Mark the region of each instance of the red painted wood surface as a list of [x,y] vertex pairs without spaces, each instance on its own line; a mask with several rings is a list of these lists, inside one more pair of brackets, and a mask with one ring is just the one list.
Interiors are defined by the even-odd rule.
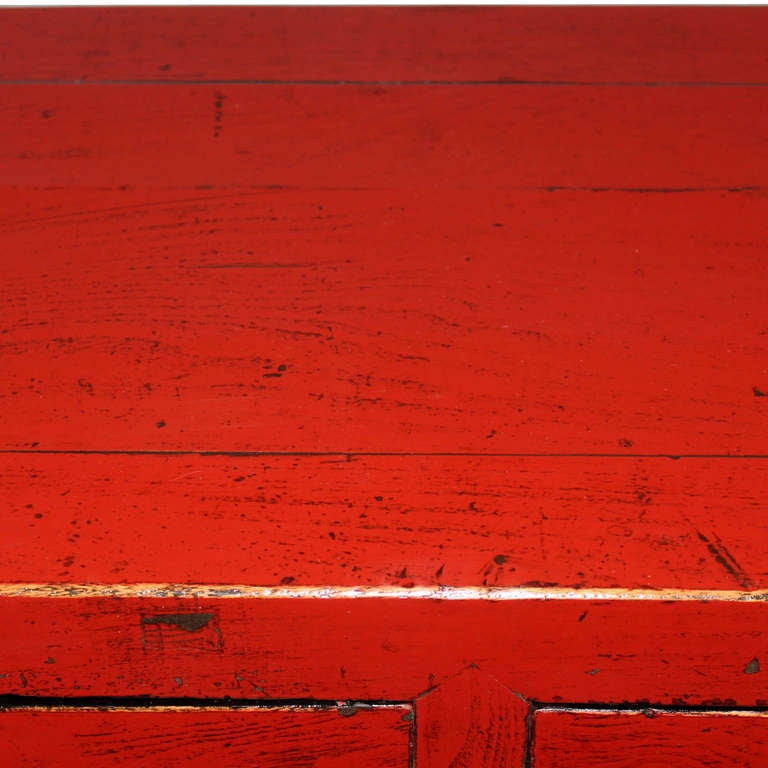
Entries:
[[3,191],[2,380],[4,410],[0,438],[3,448],[144,450],[466,452],[481,453],[764,454],[768,413],[765,302],[766,198],[761,194],[491,193],[488,198],[457,192],[219,191],[84,191],[72,189]]
[[[85,712],[15,710],[0,717],[33,751],[15,760],[103,765],[134,748],[201,763],[190,736],[263,748],[265,765],[349,765],[344,745],[369,745],[360,765],[477,766],[575,764],[563,740],[575,734],[587,765],[617,759],[706,765],[708,740],[720,764],[743,764],[759,751],[752,721],[729,714],[693,716],[539,712],[530,755],[528,706],[765,707],[766,528],[763,520],[768,394],[765,305],[767,9],[260,9],[17,10],[0,12],[0,452],[3,534],[0,550],[0,694],[11,707],[41,696],[415,702],[415,732],[398,709],[379,712],[93,712],[89,742],[77,739]],[[242,766],[246,750],[218,760]],[[90,753],[73,759],[73,739]],[[489,587],[538,589],[500,594]],[[352,598],[342,587],[369,588]]]
[[0,32],[2,74],[4,79],[134,79],[175,81],[189,79],[369,80],[618,81],[767,82],[768,58],[764,32],[768,18],[764,8],[618,8],[515,8],[237,8],[133,9],[17,9],[3,14]]
[[410,715],[406,708],[371,709],[289,709],[189,711],[176,709],[128,711],[58,710],[19,710],[0,712],[0,738],[3,744],[3,766],[63,766],[76,765],[88,768],[127,766],[202,768],[214,764],[223,768],[241,768],[245,765],[272,768],[291,766],[295,768],[407,768],[409,757],[409,723],[402,718]]
[[768,466],[761,460],[680,459],[418,456],[190,456],[2,454],[0,460],[5,512],[0,582],[100,583],[135,582],[282,585],[513,587],[524,586],[731,590],[768,589],[767,529],[760,512],[768,487]]
[[[764,140],[768,126],[768,91],[762,87],[666,87],[436,86],[184,85],[36,85],[4,85],[5,98],[0,113],[0,157],[4,185],[184,187],[197,185],[319,188],[419,188],[430,193],[439,187],[483,190],[475,200],[492,206],[500,190],[513,188],[668,189],[764,187],[768,163]],[[593,200],[599,206],[591,216],[606,215],[605,200]]]
[[237,597],[236,591],[223,598],[175,598],[169,588],[167,598],[0,597],[4,630],[0,692],[31,696],[116,696],[292,698],[410,701],[474,664],[511,690],[538,702],[646,702],[676,706],[768,706],[765,690],[766,642],[766,602],[651,600],[440,600],[396,598],[261,599]]
[[524,766],[526,758],[528,703],[490,676],[475,667],[471,667],[426,693],[416,703],[417,740],[414,763],[421,768],[442,768],[446,766],[461,766],[465,768],[491,768],[497,766]]
[[736,765],[745,768],[759,768],[768,762],[768,720],[765,713],[733,713],[727,716],[713,713],[676,713],[647,710],[643,712],[567,712],[539,711],[535,717],[535,734],[532,767],[537,768],[590,768],[596,765],[614,768],[728,768]]

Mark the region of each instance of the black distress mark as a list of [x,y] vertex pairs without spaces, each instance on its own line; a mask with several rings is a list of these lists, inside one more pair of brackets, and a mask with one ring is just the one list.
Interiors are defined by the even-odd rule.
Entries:
[[223,108],[225,97],[223,93],[216,91],[214,98],[214,126],[213,137],[217,139],[220,137],[223,126],[223,117],[224,113]]

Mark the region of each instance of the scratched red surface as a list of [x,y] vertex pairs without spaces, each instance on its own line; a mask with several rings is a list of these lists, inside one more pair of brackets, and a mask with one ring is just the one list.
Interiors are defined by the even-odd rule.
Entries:
[[765,602],[705,601],[525,600],[521,601],[392,599],[140,598],[19,597],[0,597],[4,625],[3,674],[0,692],[32,696],[123,696],[347,699],[406,701],[419,696],[474,665],[511,690],[538,702],[567,703],[648,702],[680,707],[698,705],[767,707],[765,684],[759,665],[765,654]]
[[182,187],[285,186],[304,188],[471,189],[474,201],[492,204],[499,190],[514,188],[661,189],[739,188],[764,185],[768,161],[765,145],[768,114],[763,86],[659,87],[574,86],[368,85],[267,85],[47,84],[4,85],[5,98],[0,113],[0,161],[5,185]]
[[671,768],[691,768],[702,766],[721,768],[736,765],[746,768],[759,768],[768,762],[768,744],[766,714],[744,713],[731,717],[702,713],[672,713],[647,710],[633,713],[558,712],[544,711],[536,713],[533,758],[531,764],[537,768],[586,768],[597,765],[613,768],[633,768],[637,766],[667,766]]
[[[367,744],[361,764],[406,765],[409,750],[420,767],[591,764],[624,766],[639,753],[620,745],[661,745],[642,764],[707,765],[707,744],[718,744],[715,765],[764,763],[757,719],[716,713],[702,742],[695,717],[539,712],[532,723],[523,698],[553,706],[767,707],[764,681],[768,530],[763,518],[768,400],[766,293],[768,10],[761,8],[134,9],[0,11],[0,476],[2,480],[0,694],[27,697],[119,696],[416,702],[425,731],[378,712],[360,743],[363,713],[260,713],[280,720],[257,731],[223,713],[152,713],[148,738],[133,713],[90,714],[97,730],[79,743],[84,713],[13,711],[0,719],[17,723],[18,762],[61,757],[101,767],[100,730],[121,722],[117,750],[147,744],[165,727],[186,733],[214,722],[216,751],[231,734],[260,733],[268,766],[294,747]],[[753,591],[753,601],[663,593],[653,600],[271,599],[134,594],[136,582],[312,586],[431,586],[585,588]],[[123,584],[125,597],[67,596],[68,584]],[[50,584],[46,598],[22,593],[27,582]],[[328,754],[317,754],[315,766],[339,764]]]
[[768,78],[768,48],[764,32],[768,14],[764,8],[697,8],[695,12],[682,8],[524,8],[343,8],[185,8],[182,14],[168,8],[56,9],[17,9],[4,14],[0,31],[3,80],[244,80],[492,81],[655,82],[765,82]]
[[202,768],[213,763],[224,768],[239,768],[244,765],[257,765],[261,768],[277,768],[288,765],[298,768],[405,768],[408,763],[408,723],[403,720],[406,709],[361,710],[344,717],[336,710],[310,710],[180,711],[13,711],[0,713],[0,737],[3,741],[5,766],[76,765],[86,768],[129,766]]
[[0,579],[4,582],[148,582],[279,585],[415,586],[534,586],[745,590],[767,588],[766,523],[760,512],[768,485],[766,462],[706,459],[663,459],[363,456],[233,457],[224,456],[24,455],[0,454],[5,519]]
[[668,454],[763,454],[768,417],[764,264],[767,204],[763,193],[653,194],[497,191],[484,196],[432,191],[130,191],[69,189],[2,191],[3,299],[0,445],[8,449],[194,450]]
[[467,768],[482,768],[490,764],[514,766],[523,765],[526,759],[527,721],[530,711],[529,703],[484,671],[471,667],[443,682],[418,699],[416,706],[417,723],[415,761],[419,768],[441,768],[448,765],[461,765]]

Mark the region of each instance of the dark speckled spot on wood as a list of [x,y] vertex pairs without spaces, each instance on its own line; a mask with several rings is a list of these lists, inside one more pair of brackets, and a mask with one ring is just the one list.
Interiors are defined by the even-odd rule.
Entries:
[[219,138],[221,134],[223,123],[224,110],[223,110],[225,95],[218,91],[215,93],[214,106],[214,129],[213,134],[214,138]]
[[760,671],[760,667],[759,660],[755,657],[745,666],[744,671],[745,674],[756,674]]
[[218,625],[216,614],[212,612],[191,612],[187,613],[141,615],[141,641],[144,650],[164,653],[183,652],[199,650],[222,652],[224,647],[222,633]]
[[167,614],[152,616],[142,616],[141,621],[142,625],[152,625],[163,624],[180,628],[188,632],[194,632],[199,631],[208,625],[214,618],[214,614],[210,613],[195,613],[191,614]]

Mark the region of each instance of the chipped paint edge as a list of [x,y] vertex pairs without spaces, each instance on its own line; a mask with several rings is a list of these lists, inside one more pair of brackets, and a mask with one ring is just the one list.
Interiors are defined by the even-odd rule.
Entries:
[[272,586],[150,583],[94,584],[0,583],[0,597],[61,598],[187,598],[210,599],[409,599],[451,601],[525,601],[571,600],[581,601],[768,602],[768,593],[763,591],[652,589],[526,587],[380,586]]
[[619,715],[637,716],[641,715],[652,718],[669,716],[677,718],[684,717],[729,717],[768,718],[768,712],[760,709],[706,709],[688,710],[676,707],[672,708],[651,706],[643,708],[628,708],[606,706],[597,708],[591,707],[545,705],[535,709],[537,715],[541,713],[548,714],[552,713],[570,715],[608,715],[612,716]]
[[262,703],[250,705],[238,703],[234,705],[212,704],[207,703],[203,706],[190,704],[143,704],[139,707],[121,704],[116,701],[106,704],[78,705],[59,704],[47,706],[43,705],[19,705],[3,708],[3,715],[13,712],[102,712],[106,713],[121,712],[130,712],[135,714],[165,712],[223,712],[232,713],[251,712],[272,713],[276,712],[303,713],[333,712],[354,709],[355,713],[386,710],[409,712],[413,710],[413,704],[408,702],[372,703],[356,701],[339,701],[335,703],[270,704]]

